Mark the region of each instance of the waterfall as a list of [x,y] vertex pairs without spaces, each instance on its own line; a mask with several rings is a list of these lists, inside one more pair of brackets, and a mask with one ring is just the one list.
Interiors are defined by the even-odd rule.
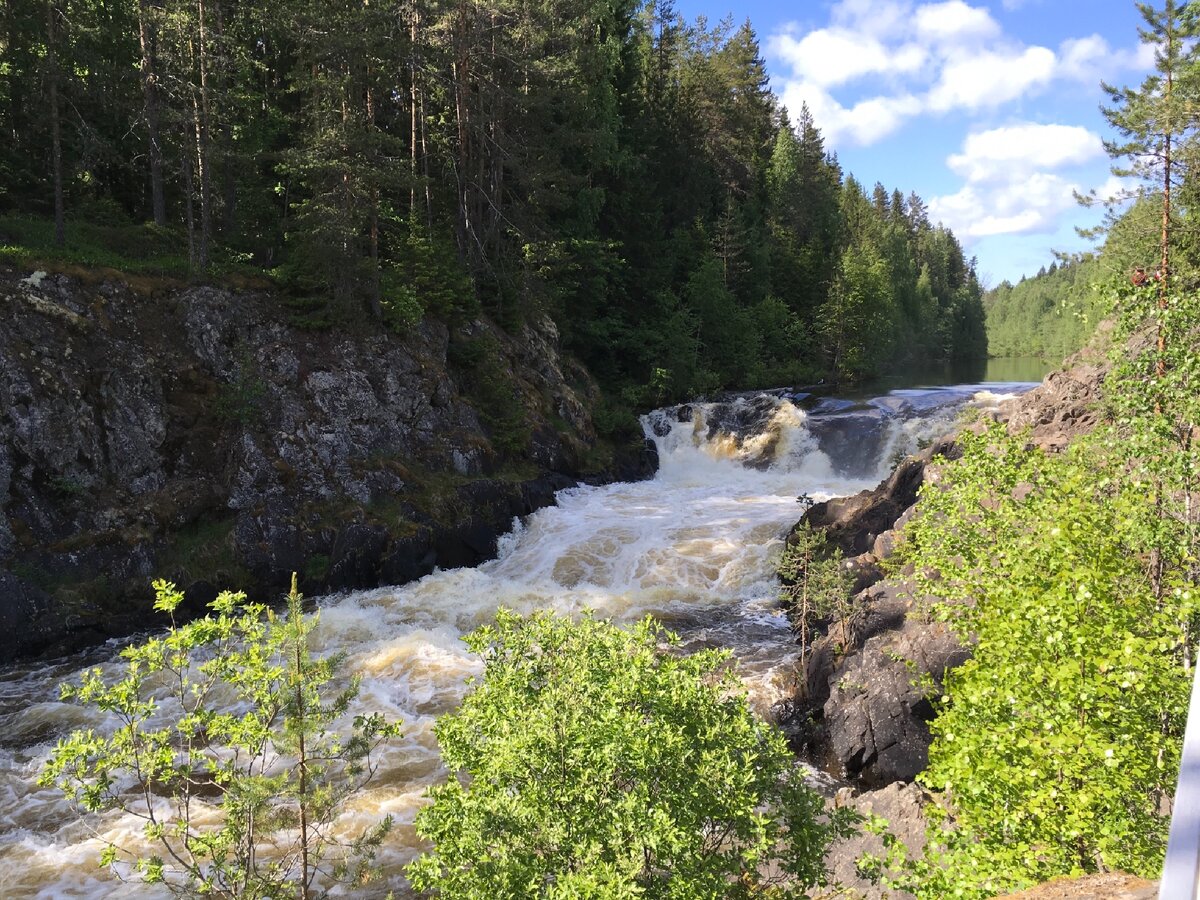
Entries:
[[[763,713],[790,691],[795,648],[787,619],[777,606],[773,563],[787,531],[803,511],[795,499],[803,494],[818,500],[875,485],[897,457],[944,432],[965,405],[988,406],[1025,385],[973,386],[892,392],[884,397],[853,401],[782,392],[751,394],[655,410],[642,423],[659,450],[660,471],[652,481],[562,490],[555,505],[518,522],[501,542],[497,558],[476,568],[439,571],[415,583],[323,599],[315,638],[318,652],[342,652],[363,681],[357,708],[404,721],[404,736],[384,753],[379,776],[354,800],[337,827],[351,834],[389,813],[398,823],[379,856],[387,875],[372,891],[405,893],[400,868],[419,851],[411,824],[426,788],[444,776],[432,729],[436,717],[456,707],[480,666],[459,641],[462,635],[489,621],[497,607],[577,613],[586,609],[626,624],[652,614],[681,635],[685,649],[716,646],[732,649],[756,707]],[[57,792],[35,786],[37,775],[55,741],[77,727],[112,727],[101,714],[58,701],[58,684],[92,663],[115,675],[120,666],[111,647],[85,657],[9,669],[0,675],[0,896],[11,899],[43,897],[110,898],[134,894],[95,865],[105,841],[136,846],[141,822],[115,814],[81,820]],[[137,896],[156,896],[154,891],[137,887]]]

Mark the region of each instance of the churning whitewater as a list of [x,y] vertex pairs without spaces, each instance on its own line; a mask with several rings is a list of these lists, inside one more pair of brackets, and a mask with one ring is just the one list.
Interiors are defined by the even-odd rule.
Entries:
[[[653,614],[682,636],[685,649],[718,645],[733,650],[756,707],[764,714],[789,692],[795,649],[787,620],[779,608],[773,566],[786,532],[801,513],[800,494],[818,500],[875,485],[899,457],[945,431],[964,405],[986,406],[1029,385],[993,384],[895,392],[863,403],[779,392],[658,410],[644,418],[644,428],[659,450],[660,471],[650,482],[569,489],[558,494],[557,505],[530,516],[501,541],[498,558],[474,569],[438,571],[416,583],[325,599],[315,637],[318,652],[345,652],[348,669],[363,675],[358,707],[404,721],[404,736],[385,752],[379,773],[338,824],[349,835],[390,813],[397,823],[380,857],[387,876],[374,886],[379,895],[405,892],[401,867],[421,849],[410,826],[427,787],[444,777],[432,729],[436,716],[455,708],[481,664],[467,653],[460,636],[489,621],[500,605],[524,612],[547,608],[572,614],[586,609],[625,623]],[[102,714],[58,701],[58,685],[86,665],[100,665],[115,676],[119,666],[114,647],[56,663],[0,672],[0,898],[100,898],[157,896],[144,886],[121,883],[96,863],[106,842],[137,847],[141,820],[115,814],[80,818],[60,794],[35,783],[55,741],[78,727],[106,728]]]

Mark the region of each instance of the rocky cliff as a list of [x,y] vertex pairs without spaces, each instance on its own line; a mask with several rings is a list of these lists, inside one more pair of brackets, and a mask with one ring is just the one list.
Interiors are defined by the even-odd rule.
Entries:
[[162,576],[186,586],[191,607],[200,610],[219,587],[241,588],[268,599],[282,590],[295,570],[308,594],[408,581],[439,567],[473,564],[488,557],[514,517],[553,502],[554,492],[581,477],[632,477],[652,471],[653,460],[631,455],[618,474],[599,450],[590,411],[598,396],[588,374],[559,352],[557,331],[548,318],[511,335],[482,320],[451,328],[427,321],[405,333],[302,330],[276,298],[263,291],[206,286],[138,284],[86,272],[73,277],[0,269],[0,625],[5,632],[0,661],[31,653],[60,651],[151,624],[149,580]]
[[[952,434],[900,463],[889,478],[870,491],[813,505],[801,521],[821,530],[842,553],[855,585],[854,616],[847,623],[831,623],[814,644],[795,696],[777,711],[796,748],[849,783],[837,800],[865,814],[881,814],[911,853],[919,853],[924,842],[926,794],[913,780],[927,765],[931,736],[928,724],[936,714],[932,702],[947,671],[967,660],[971,652],[946,627],[923,613],[929,598],[915,597],[905,581],[905,573],[888,564],[904,527],[916,510],[919,488],[940,478],[943,465],[961,455]],[[1095,427],[1107,365],[1088,353],[1048,376],[1039,387],[1002,405],[995,414],[1014,433],[1026,433],[1030,442],[1051,453],[1064,449],[1074,437]],[[854,862],[864,853],[882,853],[880,838],[866,835],[834,847],[827,861],[842,886],[866,898],[904,898],[910,896],[869,882],[859,875]]]

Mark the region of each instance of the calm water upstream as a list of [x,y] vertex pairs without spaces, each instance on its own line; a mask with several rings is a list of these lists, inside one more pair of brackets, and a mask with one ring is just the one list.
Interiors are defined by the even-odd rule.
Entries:
[[[481,671],[459,637],[489,620],[500,604],[524,612],[546,608],[572,613],[587,609],[626,623],[652,613],[682,635],[687,645],[731,648],[757,707],[766,714],[789,691],[794,649],[787,621],[778,608],[772,562],[801,510],[795,499],[804,492],[818,500],[875,485],[898,456],[944,431],[965,406],[991,404],[1030,385],[1013,382],[902,389],[862,400],[823,399],[775,393],[655,411],[644,420],[660,451],[661,469],[650,482],[569,489],[559,494],[557,506],[535,513],[503,539],[498,558],[477,568],[437,572],[413,584],[324,599],[316,639],[319,650],[347,652],[349,667],[362,674],[361,708],[405,721],[405,736],[386,753],[380,775],[347,811],[339,826],[350,833],[388,813],[398,822],[381,855],[387,875],[376,891],[405,893],[401,868],[419,849],[410,825],[426,788],[444,776],[432,730],[435,717],[460,703],[466,677]],[[59,683],[90,663],[116,671],[112,648],[83,657],[0,672],[0,898],[100,898],[157,896],[144,887],[119,883],[95,862],[105,841],[135,844],[139,822],[119,815],[80,818],[56,792],[35,787],[36,776],[55,741],[74,728],[108,726],[102,715],[57,701]]]

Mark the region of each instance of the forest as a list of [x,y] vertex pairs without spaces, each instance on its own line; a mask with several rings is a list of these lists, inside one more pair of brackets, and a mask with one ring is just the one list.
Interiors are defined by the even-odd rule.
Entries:
[[[106,267],[139,277],[248,285],[266,292],[296,327],[348,336],[414,332],[425,318],[462,331],[480,318],[510,332],[550,316],[563,345],[601,384],[610,413],[688,400],[671,421],[700,462],[682,476],[560,491],[552,525],[527,514],[493,564],[450,566],[369,592],[353,590],[306,606],[294,573],[286,607],[212,585],[205,615],[169,577],[153,582],[161,630],[88,668],[60,665],[17,684],[40,711],[76,710],[60,723],[13,714],[19,747],[0,746],[0,774],[63,796],[0,855],[33,895],[59,874],[24,852],[43,837],[50,860],[70,837],[59,816],[91,815],[100,869],[183,896],[310,896],[359,889],[381,871],[391,888],[446,897],[829,897],[828,855],[841,839],[874,831],[882,849],[853,861],[881,897],[900,891],[923,900],[1003,896],[1055,878],[1122,873],[1157,879],[1166,853],[1200,631],[1200,252],[1194,159],[1200,146],[1200,13],[1191,5],[1139,6],[1156,69],[1138,87],[1105,86],[1114,172],[1136,186],[1108,211],[1102,246],[985,293],[974,262],[918,196],[844,173],[808,109],[785,110],[772,92],[751,24],[682,20],[668,0],[405,0],[399,3],[213,0],[7,0],[0,25],[0,256],[17,264]],[[781,468],[731,459],[702,456],[703,421],[689,401],[724,388],[862,380],[914,359],[937,362],[1019,352],[1057,358],[1083,347],[1084,365],[1053,374],[1029,418],[991,408],[905,458],[880,488],[828,501],[866,509],[900,472],[915,496],[870,524],[867,552],[844,557],[831,526],[812,530],[813,497]],[[727,612],[750,605],[756,641],[769,614],[780,619],[792,703],[809,691],[808,641],[822,631],[829,658],[895,664],[881,696],[921,720],[923,766],[903,789],[920,796],[919,850],[877,820],[840,805],[866,781],[828,803],[807,784],[789,736],[760,717],[730,651],[715,648]],[[918,653],[881,650],[883,584],[902,605],[898,626],[947,638],[961,654],[933,677]],[[296,489],[261,451],[263,479],[220,544]],[[419,530],[398,511],[393,536],[347,504],[346,521],[325,529],[330,555],[348,533],[399,545]],[[785,543],[773,518],[751,532],[728,532],[762,495],[797,530]],[[842,697],[876,690],[849,668],[825,685]],[[241,449],[277,429],[229,415]],[[38,475],[65,507],[93,488]],[[746,549],[764,551],[742,573],[723,583]],[[502,381],[457,347],[478,381]],[[41,315],[35,283],[13,298]],[[771,417],[769,446],[789,446]],[[270,550],[265,527],[248,545]]]
[[980,358],[986,353],[980,283],[956,236],[930,219],[922,198],[845,174],[807,109],[785,110],[770,90],[757,39],[749,23],[683,21],[668,0],[571,0],[567,2],[235,2],[231,0],[52,0],[4,4],[0,37],[0,253],[24,261],[57,259],[197,279],[245,275],[267,277],[296,322],[311,328],[406,329],[426,315],[455,325],[484,313],[505,328],[546,313],[556,320],[567,350],[582,360],[615,402],[629,408],[731,387],[864,378],[902,361]]

